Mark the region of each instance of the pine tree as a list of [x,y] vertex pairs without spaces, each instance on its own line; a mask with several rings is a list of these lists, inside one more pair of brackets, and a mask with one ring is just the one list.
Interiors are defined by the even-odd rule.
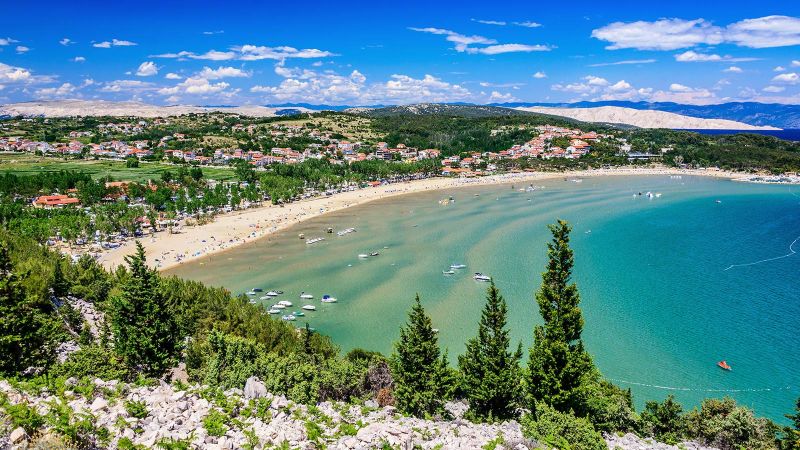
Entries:
[[530,350],[529,369],[527,384],[529,398],[532,407],[538,402],[543,402],[562,412],[574,411],[576,415],[582,416],[586,411],[585,399],[581,396],[580,387],[586,375],[593,372],[593,364],[589,355],[585,350],[581,338],[583,319],[579,306],[580,298],[576,284],[570,281],[574,262],[573,253],[569,245],[569,235],[571,228],[565,221],[559,220],[557,224],[548,226],[554,238],[548,245],[548,261],[547,269],[542,275],[542,283],[536,297],[545,324],[534,328],[534,344]]
[[800,450],[800,398],[798,398],[796,402],[795,414],[787,414],[786,417],[792,421],[792,426],[785,427],[781,441],[781,449],[792,450]]
[[53,313],[53,304],[34,293],[27,292],[23,284],[27,274],[18,275],[14,271],[8,248],[5,243],[0,243],[0,373],[15,375],[29,367],[46,367],[54,358],[54,352],[60,327],[60,323]]
[[59,298],[66,296],[69,292],[70,284],[64,275],[63,270],[61,264],[61,258],[56,258],[54,266],[53,280],[51,285],[52,289],[53,295]]
[[510,349],[509,332],[506,328],[507,308],[506,303],[493,282],[487,290],[487,301],[482,313],[477,336],[467,342],[465,354],[458,357],[458,361],[462,376],[462,387],[470,405],[469,413],[477,420],[499,421],[513,418],[520,396],[520,370],[519,363],[522,356],[521,343],[513,353]]
[[417,295],[409,315],[408,323],[400,330],[400,340],[395,343],[395,350],[391,361],[395,387],[396,405],[401,412],[420,417],[430,416],[441,412],[451,390],[452,382],[447,366],[446,355],[442,356],[440,350],[436,333],[432,327],[431,319],[426,314]]
[[166,299],[160,290],[158,273],[146,266],[146,259],[143,246],[137,241],[137,250],[135,255],[126,257],[130,272],[128,277],[121,285],[121,294],[111,299],[111,325],[113,333],[115,350],[125,361],[130,368],[152,376],[159,376],[169,367],[178,350],[178,328],[167,305]]

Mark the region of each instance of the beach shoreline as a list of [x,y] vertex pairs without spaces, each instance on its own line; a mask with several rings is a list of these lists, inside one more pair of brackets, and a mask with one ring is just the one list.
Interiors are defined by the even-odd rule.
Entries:
[[[558,172],[517,172],[474,178],[450,178],[436,177],[371,187],[293,202],[282,206],[268,205],[236,211],[216,216],[213,222],[207,224],[181,227],[179,233],[171,234],[166,231],[144,236],[139,239],[148,255],[148,263],[162,272],[189,262],[194,262],[284,230],[294,225],[316,217],[373,201],[401,195],[462,187],[514,183],[523,183],[561,178],[582,177],[639,175],[678,175],[716,177],[735,180],[747,178],[741,173],[712,169],[680,169],[660,167],[656,168],[616,168]],[[97,261],[111,271],[125,262],[125,257],[134,253],[136,240],[128,240],[117,248],[103,251]]]

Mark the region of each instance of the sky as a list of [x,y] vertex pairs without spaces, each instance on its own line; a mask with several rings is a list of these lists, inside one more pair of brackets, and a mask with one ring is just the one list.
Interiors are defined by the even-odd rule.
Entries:
[[425,2],[297,1],[74,1],[0,0],[0,103],[65,99],[135,100],[154,104],[238,105],[301,103],[336,105],[405,104],[427,102],[503,103],[508,102],[562,102],[616,100],[712,104],[736,101],[800,104],[800,1],[625,1]]

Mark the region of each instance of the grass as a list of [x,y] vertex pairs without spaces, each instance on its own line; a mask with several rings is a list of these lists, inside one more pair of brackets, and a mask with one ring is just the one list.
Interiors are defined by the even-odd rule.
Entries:
[[[143,182],[149,179],[160,179],[163,172],[168,171],[176,172],[179,167],[163,163],[142,161],[139,168],[126,168],[124,161],[59,159],[55,157],[41,157],[29,154],[11,153],[0,154],[0,174],[11,172],[18,176],[31,175],[43,172],[51,172],[64,170],[79,171],[87,173],[94,178],[103,178],[109,176],[116,181],[132,181]],[[205,178],[217,180],[234,180],[235,176],[232,169],[216,167],[201,167]]]

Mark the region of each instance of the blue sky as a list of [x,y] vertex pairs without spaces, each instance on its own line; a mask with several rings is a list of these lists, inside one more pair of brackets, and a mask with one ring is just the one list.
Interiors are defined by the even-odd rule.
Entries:
[[433,2],[292,2],[120,1],[36,2],[0,0],[0,102],[75,98],[141,101],[158,104],[262,104],[292,102],[359,105],[457,101],[480,103],[515,101],[550,102],[613,100],[672,101],[695,104],[749,101],[800,103],[800,2],[766,0],[757,2],[672,1],[653,6],[646,2]]

